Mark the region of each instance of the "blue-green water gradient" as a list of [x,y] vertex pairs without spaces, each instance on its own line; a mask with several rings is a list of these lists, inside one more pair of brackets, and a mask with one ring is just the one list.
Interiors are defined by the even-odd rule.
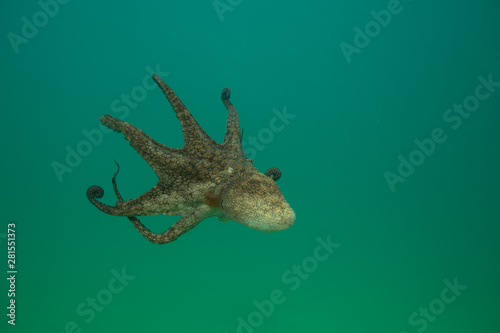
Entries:
[[[357,1],[147,1],[143,2],[45,0],[2,3],[0,55],[1,190],[0,259],[2,269],[1,332],[217,332],[226,333],[333,332],[427,333],[440,332],[499,332],[500,269],[498,264],[500,228],[500,74],[499,5],[492,1],[432,2],[403,0]],[[153,245],[143,238],[126,218],[103,214],[89,203],[84,194],[91,184],[105,188],[104,203],[114,204],[111,179],[116,167],[113,158],[120,162],[119,188],[126,199],[137,197],[155,185],[157,176],[120,134],[104,132],[97,118],[107,113],[129,122],[163,144],[179,148],[184,144],[179,123],[161,91],[149,79],[154,71],[171,86],[210,136],[221,143],[225,132],[226,111],[220,100],[221,89],[230,87],[244,133],[245,147],[260,172],[275,166],[283,172],[278,184],[298,217],[290,229],[277,233],[262,233],[233,222],[223,223],[212,217],[170,245]],[[16,268],[15,298],[8,296],[8,224],[15,222]],[[140,219],[154,232],[163,232],[179,218],[175,216],[153,216]],[[15,326],[8,323],[9,300],[15,299]]]

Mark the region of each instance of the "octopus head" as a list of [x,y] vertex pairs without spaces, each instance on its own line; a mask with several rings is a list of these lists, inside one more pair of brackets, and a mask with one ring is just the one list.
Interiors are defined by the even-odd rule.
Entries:
[[276,182],[280,175],[279,169],[271,168],[264,174],[260,173],[255,169],[244,169],[233,172],[230,167],[231,174],[228,178],[228,180],[222,187],[219,195],[214,195],[207,192],[205,204],[211,205],[220,209],[226,218],[260,231],[267,232],[271,232],[280,231],[288,228],[295,222],[295,213],[285,199],[279,187]]

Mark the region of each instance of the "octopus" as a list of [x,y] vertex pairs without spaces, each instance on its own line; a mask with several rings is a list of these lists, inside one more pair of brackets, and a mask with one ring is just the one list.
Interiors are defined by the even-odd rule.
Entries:
[[[242,146],[242,133],[239,122],[238,112],[230,101],[230,88],[223,89],[221,99],[228,113],[226,131],[222,145],[215,141],[206,133],[172,89],[154,73],[152,78],[165,95],[180,122],[184,139],[184,146],[180,148],[171,148],[156,141],[139,129],[128,123],[108,115],[98,118],[102,124],[116,132],[123,133],[125,138],[153,170],[158,178],[157,184],[145,193],[134,199],[124,201],[117,187],[116,178],[120,168],[116,162],[118,169],[112,178],[112,182],[117,202],[113,207],[98,200],[104,196],[104,190],[99,186],[90,186],[86,193],[88,200],[101,211],[110,215],[127,217],[135,227],[146,239],[155,244],[163,244],[172,242],[195,227],[202,221],[213,216],[224,222],[233,221],[262,232],[275,232],[289,228],[295,221],[296,215],[284,197],[276,182],[281,176],[280,170],[274,167],[269,169],[263,174],[253,167],[253,161],[246,156]],[[180,219],[163,233],[155,233],[148,229],[137,217],[160,214],[167,215],[180,215]]]

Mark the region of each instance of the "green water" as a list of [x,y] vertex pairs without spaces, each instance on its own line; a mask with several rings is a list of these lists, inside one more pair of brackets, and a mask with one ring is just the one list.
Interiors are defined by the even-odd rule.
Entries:
[[[378,332],[382,333],[447,332],[500,332],[500,268],[498,264],[500,227],[500,85],[499,5],[492,0],[455,2],[393,1],[191,1],[123,2],[73,1],[57,4],[41,1],[1,3],[0,22],[2,34],[0,91],[2,159],[2,222],[0,232],[3,283],[0,332],[258,332]],[[126,218],[104,215],[89,203],[84,194],[89,185],[101,185],[106,192],[102,200],[114,205],[111,182],[116,160],[122,165],[118,183],[125,199],[137,197],[156,184],[156,175],[119,134],[101,132],[97,118],[107,113],[126,120],[167,146],[182,147],[183,141],[179,124],[161,91],[152,85],[151,72],[156,72],[174,89],[209,135],[221,143],[225,132],[226,111],[219,98],[225,86],[232,88],[231,100],[239,111],[247,152],[261,172],[274,165],[282,170],[279,186],[298,217],[293,227],[278,233],[261,233],[234,222],[223,223],[212,217],[173,243],[159,246],[146,241]],[[15,298],[8,297],[7,228],[14,220],[16,265]],[[153,216],[140,219],[155,232],[163,232],[179,218],[174,216]],[[15,299],[15,326],[8,323],[9,300]]]

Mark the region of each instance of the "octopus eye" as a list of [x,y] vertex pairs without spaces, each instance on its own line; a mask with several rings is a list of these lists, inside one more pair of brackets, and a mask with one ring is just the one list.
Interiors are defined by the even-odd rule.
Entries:
[[272,167],[265,172],[265,175],[269,177],[275,181],[279,180],[281,176],[281,172],[278,168]]

